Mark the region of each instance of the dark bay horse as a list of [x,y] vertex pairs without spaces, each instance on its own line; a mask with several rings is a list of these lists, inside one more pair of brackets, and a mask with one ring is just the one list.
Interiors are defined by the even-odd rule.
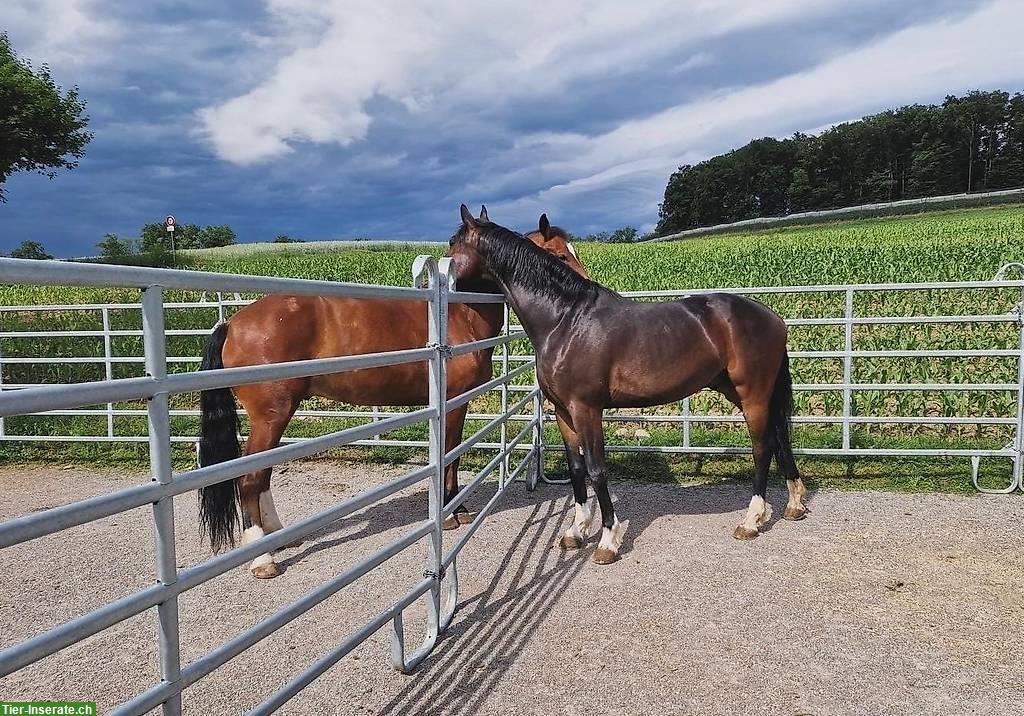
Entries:
[[[427,344],[427,307],[423,301],[270,295],[253,302],[216,327],[206,343],[200,369],[243,366],[418,348]],[[248,413],[252,428],[243,453],[250,454],[276,447],[302,399],[317,396],[355,405],[399,406],[420,405],[428,403],[427,366],[421,362],[249,385],[202,392],[200,397],[201,421],[199,464],[204,466],[236,458],[242,453],[237,439],[238,427],[235,397]],[[282,527],[270,489],[271,468],[200,490],[200,520],[215,552],[234,543],[241,504],[242,542],[246,544]],[[496,337],[503,324],[503,304],[449,304],[448,340],[452,345]],[[448,363],[448,398],[458,395],[492,379],[492,348],[451,358]],[[586,276],[564,231],[532,232],[526,238],[569,270]],[[457,287],[462,290],[497,293],[499,289],[476,268],[456,262]],[[468,406],[459,407],[446,415],[446,453],[460,444]],[[258,578],[273,578],[281,572],[270,554],[255,558],[249,569]],[[458,459],[445,469],[445,503],[458,493]],[[445,521],[445,529],[453,529],[473,518],[462,505]],[[480,219],[487,221],[485,208]]]
[[[765,498],[768,472],[773,456],[787,479],[790,497],[783,517],[790,520],[802,520],[807,511],[802,500],[806,492],[792,454],[790,431],[792,392],[785,322],[770,309],[748,298],[724,293],[698,295],[671,302],[637,303],[577,274],[512,231],[473,216],[462,206],[462,225],[451,240],[450,254],[468,270],[484,271],[497,281],[535,347],[539,385],[554,407],[566,446],[576,506],[575,521],[561,539],[563,549],[577,549],[585,542],[595,513],[587,510],[587,478],[592,483],[602,514],[603,533],[592,560],[602,565],[616,560],[626,526],[616,518],[607,484],[602,409],[644,407],[678,401],[706,387],[717,390],[742,410],[752,441],[755,468],[751,503],[734,536],[744,540],[755,539],[772,514]],[[546,216],[540,217],[540,234],[551,233]]]

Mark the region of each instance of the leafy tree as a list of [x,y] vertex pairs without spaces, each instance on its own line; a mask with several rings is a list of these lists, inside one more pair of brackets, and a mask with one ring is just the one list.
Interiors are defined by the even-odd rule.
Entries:
[[161,222],[146,223],[142,228],[139,240],[141,252],[147,254],[154,254],[168,252],[170,251],[170,237],[165,225]]
[[132,247],[129,241],[123,240],[116,234],[108,233],[104,237],[97,245],[103,258],[113,260],[121,259],[133,255]]
[[201,228],[195,224],[184,224],[182,225],[177,225],[174,234],[174,241],[176,249],[190,249],[201,248]]
[[303,239],[290,237],[290,236],[282,234],[277,236],[273,241],[273,243],[281,244],[292,243],[302,243],[305,241]]
[[237,237],[234,231],[228,225],[218,225],[214,226],[208,226],[202,229],[199,234],[199,248],[211,248],[231,245],[236,243]]
[[46,260],[54,259],[53,255],[48,254],[41,243],[29,240],[24,240],[10,254],[11,258]]
[[36,68],[12,51],[7,35],[0,33],[0,139],[0,203],[6,199],[2,186],[9,176],[18,171],[36,171],[53,179],[59,169],[75,169],[93,135],[86,130],[88,118],[84,116],[85,102],[79,98],[77,86],[63,92],[54,82],[46,65]]
[[742,147],[694,165],[683,165],[668,179],[656,232],[661,235],[692,228],[753,218],[892,200],[1024,186],[1024,94],[993,91],[947,97],[941,105],[910,105],[835,126],[814,137],[798,133],[787,139],[759,138]]
[[632,243],[637,241],[639,237],[639,230],[635,227],[627,226],[617,229],[609,235],[608,241],[614,243]]

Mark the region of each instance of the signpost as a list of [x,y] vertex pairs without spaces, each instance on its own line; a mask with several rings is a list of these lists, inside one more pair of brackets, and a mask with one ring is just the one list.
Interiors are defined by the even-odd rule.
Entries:
[[176,263],[175,243],[174,239],[175,225],[175,219],[173,215],[168,215],[165,220],[165,226],[170,235],[170,239],[172,255],[172,262]]

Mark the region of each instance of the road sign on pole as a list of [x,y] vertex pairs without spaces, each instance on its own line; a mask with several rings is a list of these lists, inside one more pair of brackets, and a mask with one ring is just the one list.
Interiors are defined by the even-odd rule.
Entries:
[[176,255],[174,238],[175,226],[175,219],[173,215],[168,215],[165,219],[165,226],[170,235],[170,239],[172,256],[172,262],[176,262]]

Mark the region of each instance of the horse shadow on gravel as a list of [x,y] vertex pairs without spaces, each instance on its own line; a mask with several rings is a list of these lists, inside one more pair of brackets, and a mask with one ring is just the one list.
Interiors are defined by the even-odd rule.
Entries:
[[[737,525],[750,500],[750,467],[737,462],[736,469],[707,475],[700,455],[686,469],[686,474],[696,480],[719,480],[692,484],[680,484],[666,457],[660,454],[617,456],[609,461],[609,484],[620,518],[629,521],[620,556],[632,551],[634,540],[660,517],[737,513]],[[416,490],[383,500],[308,535],[297,552],[279,558],[279,564],[285,569],[318,552],[331,549],[399,527],[412,525],[426,517],[427,501],[426,487],[422,486]],[[538,502],[563,503],[572,511],[571,488],[567,485],[540,485],[535,493],[527,493],[521,483],[512,487],[495,506],[491,514],[522,507]],[[773,476],[769,484],[768,497],[773,507],[773,517],[762,531],[767,532],[780,520],[787,496],[783,478]],[[477,509],[486,502],[493,490],[495,483],[485,482],[465,502],[470,509]],[[553,479],[566,479],[568,474],[556,469],[548,475]],[[810,487],[805,501],[812,510],[815,490]],[[460,534],[457,530],[444,533],[449,540]],[[560,533],[552,536],[549,546],[557,543]],[[463,484],[467,483],[470,476],[464,475]]]

